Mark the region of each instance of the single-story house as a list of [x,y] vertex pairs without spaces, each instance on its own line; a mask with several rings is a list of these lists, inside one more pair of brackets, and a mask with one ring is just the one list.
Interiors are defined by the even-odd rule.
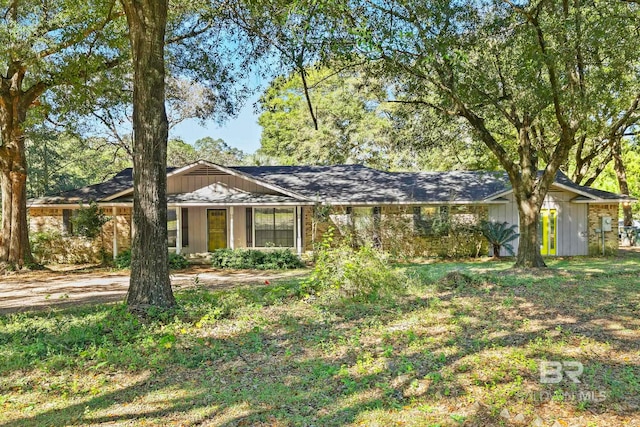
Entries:
[[[202,254],[221,248],[255,248],[288,247],[299,253],[309,251],[331,224],[337,234],[345,234],[345,230],[366,229],[366,224],[373,225],[372,238],[383,245],[395,236],[424,255],[477,254],[488,250],[480,237],[452,233],[450,228],[437,228],[441,221],[456,224],[476,223],[482,219],[518,225],[518,211],[506,173],[457,171],[447,172],[386,172],[358,165],[312,166],[249,166],[227,167],[204,161],[199,161],[184,167],[167,169],[169,250],[185,254]],[[542,206],[540,234],[542,255],[583,255],[600,253],[602,249],[615,250],[618,245],[618,204],[634,201],[630,197],[577,185],[560,171]],[[130,245],[133,183],[130,167],[105,182],[51,196],[28,200],[31,231],[57,230],[72,235],[72,213],[81,205],[95,201],[111,219],[103,228],[102,249],[114,255]],[[381,231],[390,218],[402,219],[405,226],[386,233]],[[465,248],[453,252],[449,249],[465,239]]]

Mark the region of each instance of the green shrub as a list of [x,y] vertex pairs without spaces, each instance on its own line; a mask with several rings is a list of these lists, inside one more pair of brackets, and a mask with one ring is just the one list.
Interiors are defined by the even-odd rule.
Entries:
[[185,256],[181,254],[171,253],[169,253],[169,258],[168,260],[169,264],[169,268],[174,270],[187,268],[189,266],[189,262]]
[[335,247],[330,247],[331,236],[329,235],[327,243],[323,243],[322,247],[318,250],[316,264],[309,278],[304,283],[307,289],[317,292],[337,293],[339,295],[352,298],[363,298],[374,300],[380,297],[397,293],[406,287],[410,279],[404,272],[392,266],[388,254],[368,244],[357,249],[352,248],[345,244]]
[[32,254],[37,261],[45,262],[50,260],[55,251],[54,246],[59,245],[63,238],[60,232],[54,231],[46,231],[42,232],[29,233],[29,237]]
[[214,268],[231,269],[248,269],[277,270],[301,268],[305,265],[298,256],[293,253],[288,249],[281,249],[266,251],[262,251],[250,249],[230,249],[226,248],[215,250],[211,255],[211,263]]
[[41,264],[59,263],[74,264],[105,262],[105,258],[104,251],[99,240],[78,236],[64,236],[58,231],[31,232],[29,237],[32,253],[35,261]]
[[92,239],[96,238],[101,233],[103,225],[107,223],[109,219],[106,215],[105,216],[95,202],[91,202],[89,206],[85,207],[80,203],[80,208],[75,211],[71,221],[73,223],[75,234]]
[[114,266],[118,269],[123,269],[130,268],[131,264],[131,253],[130,248],[119,253],[116,257],[114,261]]
[[[184,255],[170,252],[168,257],[169,269],[183,269],[189,267],[189,262]],[[123,269],[130,268],[131,264],[131,251],[132,250],[128,249],[119,253],[114,262],[115,267],[119,269]]]
[[493,248],[494,258],[499,258],[501,248],[504,248],[510,255],[514,256],[515,254],[512,246],[510,242],[518,238],[520,234],[516,233],[517,225],[510,225],[506,222],[499,223],[499,222],[482,221],[481,228],[482,233],[492,247]]

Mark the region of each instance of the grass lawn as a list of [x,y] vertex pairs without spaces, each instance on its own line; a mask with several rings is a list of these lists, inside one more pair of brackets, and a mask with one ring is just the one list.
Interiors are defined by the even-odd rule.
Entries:
[[[214,293],[196,289],[177,294],[182,309],[170,315],[160,313],[145,321],[128,314],[123,305],[104,305],[0,317],[0,426],[81,425],[339,426],[343,425],[488,426],[509,425],[602,426],[640,425],[640,258],[554,260],[549,271],[533,274],[509,270],[511,263],[484,262],[417,264],[402,267],[415,278],[404,295],[377,301],[353,301],[308,297],[296,280]],[[560,383],[541,384],[539,369],[543,361],[578,361],[584,368],[577,384],[565,376]]]

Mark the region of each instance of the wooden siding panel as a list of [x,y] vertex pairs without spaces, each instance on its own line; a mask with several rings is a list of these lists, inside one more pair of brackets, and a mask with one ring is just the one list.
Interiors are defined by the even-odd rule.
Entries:
[[246,207],[233,207],[234,229],[234,248],[246,248]]
[[[588,251],[587,206],[583,204],[575,204],[570,202],[576,195],[565,191],[550,191],[545,198],[542,209],[556,209],[558,213],[557,232],[557,256],[564,256],[587,255]],[[510,224],[519,224],[519,217],[514,195],[505,196],[510,202],[504,205],[493,205],[489,207],[489,220],[500,222],[505,221]],[[518,247],[518,240],[512,243],[516,254]],[[504,249],[500,255],[507,255]]]
[[280,194],[276,192],[242,178],[224,174],[218,175],[185,175],[168,177],[167,188],[168,194],[175,194],[192,192],[199,189],[215,183],[219,183],[227,187],[238,189],[244,191],[265,194]]
[[202,207],[188,207],[189,223],[189,248],[184,252],[193,253],[202,253],[207,252],[207,243],[206,208]]
[[[516,232],[519,232],[519,216],[516,204],[514,194],[510,194],[504,197],[510,202],[505,204],[497,205],[489,205],[489,220],[502,223],[502,222],[506,222],[511,225],[512,224],[516,224]],[[519,239],[511,242],[514,252],[517,253],[519,244]],[[500,255],[505,256],[509,255],[507,251],[503,248]]]

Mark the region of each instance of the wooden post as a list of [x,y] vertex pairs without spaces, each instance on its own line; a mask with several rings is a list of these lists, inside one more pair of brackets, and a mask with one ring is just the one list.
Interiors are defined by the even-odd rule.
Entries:
[[299,256],[302,254],[302,211],[301,207],[297,206],[296,207],[296,216],[297,220],[296,235],[296,240],[297,252]]
[[228,208],[229,212],[229,225],[230,229],[229,236],[229,248],[233,250],[235,246],[234,237],[234,208],[235,207],[231,206]]
[[112,228],[113,232],[113,259],[115,260],[118,254],[117,228],[117,207],[113,205],[112,210],[112,220],[113,224]]
[[181,207],[177,206],[175,207],[176,211],[176,228],[177,226],[176,233],[176,254],[180,254],[182,249],[182,216],[181,211],[182,211]]

